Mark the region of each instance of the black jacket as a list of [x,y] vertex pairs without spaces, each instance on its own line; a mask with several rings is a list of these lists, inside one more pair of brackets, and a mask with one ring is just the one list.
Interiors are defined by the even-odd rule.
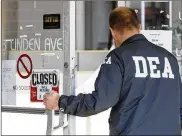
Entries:
[[76,96],[68,96],[62,95],[59,100],[59,108],[61,108],[65,114],[80,116],[84,117],[96,114],[106,110],[112,107],[109,120],[110,130],[110,135],[124,135],[128,134],[139,135],[166,135],[164,134],[176,135],[180,135],[180,94],[182,90],[180,77],[178,64],[176,58],[170,53],[161,47],[155,45],[150,42],[141,34],[137,34],[126,40],[119,48],[115,49],[108,54],[102,65],[98,76],[95,83],[95,90],[90,94],[79,94]]

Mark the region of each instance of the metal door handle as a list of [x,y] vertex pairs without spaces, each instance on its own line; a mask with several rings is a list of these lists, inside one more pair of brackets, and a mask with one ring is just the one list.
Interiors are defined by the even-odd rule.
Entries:
[[54,111],[52,110],[46,110],[47,118],[47,126],[46,135],[52,135],[52,132],[64,126],[64,122],[65,116],[62,112],[59,112],[59,124],[57,126],[53,127],[53,121]]
[[61,112],[59,112],[59,124],[52,129],[56,130],[59,129],[59,128],[64,126],[64,119],[65,115]]
[[52,120],[54,111],[52,110],[46,110],[47,118],[47,126],[46,135],[52,135],[53,122],[53,118]]

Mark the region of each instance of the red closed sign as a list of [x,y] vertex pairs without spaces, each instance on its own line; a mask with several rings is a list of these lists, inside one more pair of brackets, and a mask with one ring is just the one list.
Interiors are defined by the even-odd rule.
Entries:
[[49,93],[50,91],[54,91],[58,93],[59,93],[59,85],[60,79],[59,70],[55,69],[35,69],[37,70],[33,70],[31,77],[30,85],[31,87],[30,96],[31,102],[42,102],[43,98],[43,96],[45,93]]

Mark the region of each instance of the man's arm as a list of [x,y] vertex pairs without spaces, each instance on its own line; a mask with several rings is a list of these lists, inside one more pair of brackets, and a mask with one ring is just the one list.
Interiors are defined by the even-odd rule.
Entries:
[[102,64],[100,71],[95,83],[95,91],[94,91],[90,94],[83,94],[81,93],[76,96],[68,96],[62,95],[59,99],[59,108],[61,108],[65,114],[75,115],[78,116],[82,116],[84,117],[96,114],[106,110],[115,105],[119,101],[120,97],[120,93],[122,85],[123,75],[123,68],[121,65],[121,61],[120,63],[117,56],[113,53],[115,52],[111,52],[107,57],[104,64]]

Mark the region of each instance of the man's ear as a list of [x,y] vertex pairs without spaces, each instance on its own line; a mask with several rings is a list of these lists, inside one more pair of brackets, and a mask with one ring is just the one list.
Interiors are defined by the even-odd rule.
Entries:
[[111,32],[111,33],[113,37],[113,29],[111,28],[109,28]]
[[117,35],[116,37],[116,33],[111,27],[110,29],[113,39],[116,39]]
[[141,24],[139,24],[138,26],[139,34],[142,28]]

